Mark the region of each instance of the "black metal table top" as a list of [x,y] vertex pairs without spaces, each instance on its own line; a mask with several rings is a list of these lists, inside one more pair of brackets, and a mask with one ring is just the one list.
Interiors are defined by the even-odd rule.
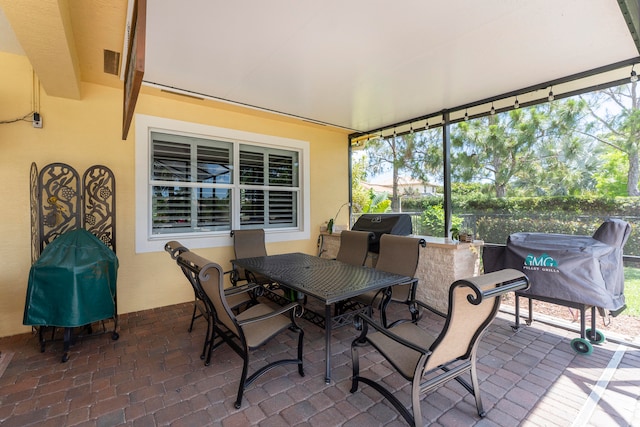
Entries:
[[283,285],[305,294],[319,299],[328,305],[359,295],[371,290],[376,290],[408,282],[412,279],[405,276],[379,271],[368,267],[350,265],[339,261],[322,258],[302,253],[288,253],[286,254],[274,255],[233,260],[234,264],[252,272],[266,276]]

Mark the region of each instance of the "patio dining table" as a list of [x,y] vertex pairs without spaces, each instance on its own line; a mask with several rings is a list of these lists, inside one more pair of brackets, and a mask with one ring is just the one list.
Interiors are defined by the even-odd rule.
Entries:
[[[332,306],[337,303],[370,291],[384,289],[394,285],[410,282],[410,277],[385,272],[362,266],[356,266],[335,260],[327,259],[302,253],[288,253],[282,254],[232,260],[232,263],[254,273],[258,273],[269,278],[283,286],[318,300],[324,304],[324,315],[320,321],[314,317],[310,318],[312,322],[325,327],[325,382],[330,384],[331,354],[331,336],[333,326],[345,323],[345,315],[332,316]],[[353,311],[346,315],[353,316]]]

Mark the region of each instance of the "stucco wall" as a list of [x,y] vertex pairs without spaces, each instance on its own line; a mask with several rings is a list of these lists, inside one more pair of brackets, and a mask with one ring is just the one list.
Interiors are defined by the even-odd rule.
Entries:
[[[135,122],[132,126],[127,142],[122,140],[122,90],[83,83],[81,101],[50,97],[42,90],[40,94],[40,110],[44,125],[43,129],[35,129],[30,122],[22,121],[10,124],[0,124],[0,201],[0,336],[7,336],[31,330],[22,321],[30,262],[29,171],[32,161],[40,167],[53,162],[65,162],[82,173],[90,165],[103,164],[112,169],[116,177],[117,193],[116,207],[117,235],[117,253],[120,264],[118,283],[118,307],[121,314],[192,300],[193,293],[175,264],[165,252],[136,254],[134,242],[135,228],[135,163],[134,152]],[[310,141],[311,239],[303,241],[272,243],[266,247],[270,253],[296,251],[317,254],[316,241],[320,224],[330,218],[348,198],[348,161],[346,132],[245,109],[202,101],[192,101],[176,96],[157,96],[154,91],[146,90],[140,95],[135,112],[204,124]],[[18,55],[0,53],[0,121],[16,118],[32,112],[32,70],[26,58]],[[199,250],[198,252],[228,268],[234,251],[230,247]]]

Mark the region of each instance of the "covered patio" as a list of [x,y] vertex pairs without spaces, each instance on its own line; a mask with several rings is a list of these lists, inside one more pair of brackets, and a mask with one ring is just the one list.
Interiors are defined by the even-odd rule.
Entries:
[[[305,331],[305,378],[293,370],[282,367],[272,371],[248,389],[241,410],[236,410],[233,405],[242,360],[226,346],[215,349],[213,363],[207,368],[199,358],[205,326],[201,319],[191,333],[187,332],[193,305],[186,303],[121,315],[121,339],[113,342],[108,335],[84,339],[76,344],[67,363],[60,363],[61,342],[48,345],[45,353],[40,353],[36,335],[24,334],[0,339],[2,354],[0,358],[0,418],[5,426],[118,425],[124,424],[136,426],[163,425],[183,426],[204,425],[242,426],[322,425],[327,426],[403,426],[406,422],[380,396],[364,385],[354,394],[349,393],[351,372],[350,343],[357,334],[351,325],[334,331],[334,383],[324,384],[323,330],[302,319],[299,323]],[[487,417],[480,419],[476,414],[473,399],[456,381],[446,384],[424,397],[422,403],[424,423],[446,426],[568,426],[635,425],[640,415],[640,382],[637,373],[640,368],[640,343],[616,342],[615,338],[595,348],[591,356],[579,355],[568,345],[575,332],[538,321],[516,332],[512,331],[513,315],[501,311],[482,340],[479,352],[478,366]],[[410,386],[381,361],[378,353],[368,352],[360,363],[363,370],[371,370],[408,403]],[[269,358],[280,352],[293,352],[296,346],[285,335],[271,350],[257,353],[257,359]],[[441,327],[439,317],[426,313],[419,325],[428,329]]]
[[[395,409],[365,386],[350,394],[350,345],[356,334],[351,325],[334,331],[333,383],[325,385],[323,331],[303,319],[305,376],[278,367],[249,388],[240,411],[232,406],[242,361],[225,345],[215,350],[214,363],[205,367],[200,357],[205,326],[201,321],[189,334],[193,294],[163,251],[137,247],[137,231],[146,229],[137,216],[136,203],[148,200],[139,194],[137,145],[146,148],[133,131],[122,136],[123,92],[134,1],[0,1],[0,63],[8,76],[0,85],[9,102],[0,103],[4,126],[0,128],[0,168],[9,181],[23,184],[3,186],[3,195],[13,206],[1,212],[0,230],[5,242],[0,251],[0,365],[0,423],[5,426],[137,425],[312,426],[406,425]],[[306,202],[294,238],[282,239],[277,231],[268,236],[269,253],[315,252],[319,225],[349,199],[349,151],[362,140],[439,126],[479,116],[546,101],[552,95],[565,98],[588,88],[628,81],[638,59],[638,3],[630,0],[545,2],[397,2],[390,6],[368,2],[264,2],[249,11],[246,3],[199,0],[188,6],[172,1],[148,1],[147,64],[136,115],[308,142]],[[112,166],[122,192],[117,214],[120,223],[119,340],[114,341],[107,335],[79,340],[72,348],[68,363],[60,363],[62,343],[49,344],[41,354],[37,336],[22,324],[24,293],[29,270],[28,165],[62,160],[81,165],[98,162]],[[448,426],[501,426],[634,425],[640,417],[640,343],[620,341],[611,335],[588,356],[578,354],[568,345],[575,332],[540,321],[513,332],[513,315],[502,311],[482,340],[478,362],[487,417],[478,418],[470,395],[456,383],[448,383],[422,399],[424,422]],[[409,386],[371,351],[361,369],[374,371],[408,403]],[[233,253],[226,228],[199,246],[206,256],[228,265]],[[443,320],[426,312],[420,326],[437,331]],[[282,336],[275,352],[292,352],[295,346]],[[273,357],[272,346],[257,358]],[[168,240],[154,239],[160,248]],[[241,223],[236,211],[233,226]]]

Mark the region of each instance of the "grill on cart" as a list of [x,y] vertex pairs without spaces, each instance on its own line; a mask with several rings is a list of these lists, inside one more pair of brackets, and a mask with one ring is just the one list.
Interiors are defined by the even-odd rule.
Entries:
[[407,214],[363,214],[358,219],[353,226],[351,230],[360,231],[372,232],[374,237],[369,244],[369,252],[379,253],[380,238],[382,234],[409,235],[412,234],[412,229],[411,216]]
[[92,330],[93,323],[101,321],[102,329],[106,334],[105,320],[113,318],[112,340],[118,340],[116,290],[118,260],[115,254],[115,179],[111,170],[101,165],[92,166],[81,176],[69,165],[62,163],[53,163],[46,166],[39,172],[34,162],[31,166],[30,179],[32,265],[29,276],[23,323],[37,328],[40,339],[41,351],[45,351],[45,329],[51,331],[51,341],[60,340],[56,333],[63,329],[64,351],[62,362],[67,361],[70,345],[78,336],[99,335]]
[[[485,273],[501,268],[512,268],[520,270],[529,277],[531,285],[529,290],[516,293],[516,328],[519,327],[519,297],[529,298],[529,314],[527,325],[532,322],[532,299],[539,300],[578,309],[580,313],[581,337],[573,340],[571,344],[575,351],[582,353],[591,353],[592,349],[591,343],[598,343],[604,341],[604,335],[595,329],[596,307],[602,315],[607,309],[613,317],[626,309],[624,294],[623,248],[630,234],[630,225],[623,220],[611,219],[604,222],[592,236],[537,233],[516,233],[509,236],[506,247],[484,248]],[[591,309],[591,329],[585,329],[585,311]]]
[[23,324],[38,326],[40,331],[41,343],[43,343],[43,327],[52,326],[65,328],[65,347],[63,361],[67,360],[71,328],[85,326],[101,320],[115,318],[116,314],[116,285],[118,261],[114,252],[92,234],[84,229],[77,229],[63,234],[46,247],[38,260],[32,266],[30,271]]

